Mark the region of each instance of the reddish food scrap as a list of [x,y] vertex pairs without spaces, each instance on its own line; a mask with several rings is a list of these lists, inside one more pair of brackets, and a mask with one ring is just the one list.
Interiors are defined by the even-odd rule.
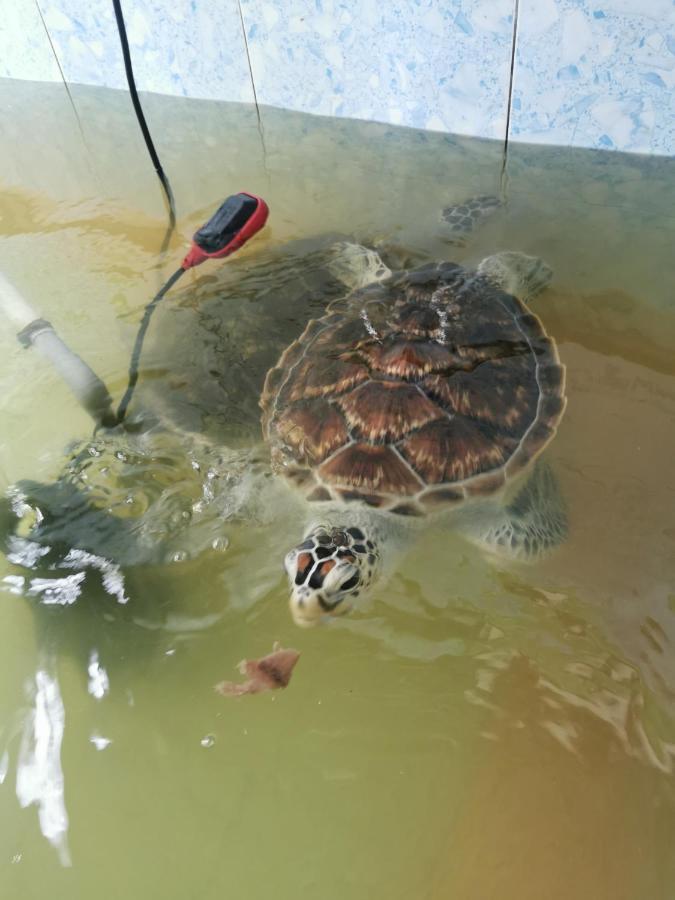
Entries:
[[279,643],[275,642],[272,653],[259,659],[251,660],[243,660],[239,663],[238,668],[241,674],[247,677],[247,681],[239,682],[224,681],[214,686],[216,691],[225,696],[240,696],[246,694],[253,694],[286,687],[289,683],[293,669],[299,658],[299,652],[291,648],[282,648]]

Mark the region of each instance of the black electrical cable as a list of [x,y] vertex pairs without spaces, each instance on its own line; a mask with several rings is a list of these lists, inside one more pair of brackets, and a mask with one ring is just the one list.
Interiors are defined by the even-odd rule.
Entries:
[[[165,254],[176,223],[175,201],[169,180],[164,171],[153,143],[136,88],[125,24],[120,0],[112,0],[122,51],[129,92],[139,125],[150,157],[164,192],[169,218],[168,226],[160,250],[160,257]],[[130,362],[128,384],[116,413],[117,425],[123,421],[136,384],[138,380],[140,360],[144,338],[153,312],[157,304],[183,273],[184,269],[180,268],[169,279],[145,308],[143,318],[140,324]]]
[[112,0],[123,56],[127,81],[131,98],[140,128],[142,132],[148,152],[164,191],[169,215],[169,225],[160,251],[162,255],[166,250],[176,223],[175,203],[172,190],[168,179],[163,169],[151,137],[136,88],[126,30],[120,0]]
[[125,392],[121,400],[116,413],[116,424],[120,424],[124,420],[128,406],[138,379],[140,358],[144,339],[153,311],[161,299],[186,271],[183,267],[177,269],[151,301],[145,307],[143,318],[140,324],[130,362],[128,384]]
[[[145,308],[142,320],[138,330],[130,361],[127,387],[116,412],[116,425],[122,424],[139,376],[139,366],[143,343],[152,315],[158,303],[188,268],[198,264],[208,257],[223,257],[235,251],[264,225],[269,211],[264,201],[250,194],[243,192],[227,199],[213,216],[194,236],[192,249],[185,258],[181,267],[171,276]],[[169,216],[169,223],[160,251],[161,256],[165,253],[176,224],[175,202],[169,181],[163,169],[151,137],[136,88],[125,24],[120,0],[112,0],[123,56],[129,91],[137,118],[147,149],[164,192]],[[209,245],[215,239],[215,245]]]

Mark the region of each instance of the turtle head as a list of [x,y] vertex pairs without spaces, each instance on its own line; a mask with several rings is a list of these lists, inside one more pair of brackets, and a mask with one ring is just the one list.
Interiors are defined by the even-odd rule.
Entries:
[[375,545],[359,527],[337,527],[320,525],[311,528],[302,542],[287,553],[284,564],[291,586],[290,608],[294,621],[300,626],[311,626],[327,616],[341,616],[352,608],[355,600],[371,583],[376,574],[380,556]]

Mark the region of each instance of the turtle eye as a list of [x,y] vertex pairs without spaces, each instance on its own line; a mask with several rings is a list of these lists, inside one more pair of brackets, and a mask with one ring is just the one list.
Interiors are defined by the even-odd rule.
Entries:
[[341,530],[334,529],[331,536],[332,538],[332,542],[338,547],[345,547],[349,546],[349,538],[345,532]]

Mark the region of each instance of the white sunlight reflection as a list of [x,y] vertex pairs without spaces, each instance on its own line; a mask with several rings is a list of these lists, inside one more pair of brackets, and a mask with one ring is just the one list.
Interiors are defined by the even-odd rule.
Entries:
[[109,679],[106,670],[100,664],[97,650],[92,650],[90,654],[88,668],[88,691],[95,699],[100,700],[109,692]]
[[34,706],[25,719],[17,766],[16,794],[22,809],[34,803],[38,808],[39,823],[42,834],[56,848],[62,866],[71,866],[71,860],[67,842],[68,820],[64,795],[64,778],[60,757],[65,721],[65,713],[57,679],[41,668],[35,673],[34,696]]

